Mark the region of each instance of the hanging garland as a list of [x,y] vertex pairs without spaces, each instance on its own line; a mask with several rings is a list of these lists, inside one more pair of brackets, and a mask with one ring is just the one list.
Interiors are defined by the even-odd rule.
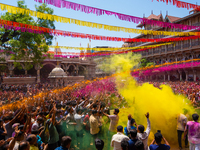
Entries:
[[59,48],[68,49],[81,50],[79,51],[86,50],[101,51],[110,51],[125,50],[131,50],[144,48],[155,47],[167,45],[170,45],[174,43],[162,43],[164,44],[159,44],[146,46],[132,47],[128,47],[114,48],[91,48],[77,47],[60,46],[49,46],[49,48]]
[[[156,0],[159,2],[164,2],[165,3],[166,1],[167,6],[170,2],[170,4],[174,5],[178,8],[184,8],[191,9],[195,9],[199,11],[200,11],[200,6],[193,4],[181,1],[175,0]],[[153,3],[153,0],[152,1]]]
[[182,36],[186,36],[197,35],[197,33],[193,32],[176,32],[160,31],[144,30],[129,28],[114,26],[107,25],[103,24],[96,23],[83,21],[69,18],[59,16],[48,14],[43,13],[30,10],[12,6],[0,3],[0,6],[2,11],[6,11],[6,10],[10,13],[15,14],[19,13],[33,16],[34,17],[36,17],[47,20],[60,22],[65,23],[75,24],[81,26],[91,27],[94,28],[107,30],[112,31],[120,31],[130,33],[143,34],[148,35],[146,34],[161,35],[167,35]]
[[146,75],[150,75],[156,72],[156,73],[161,72],[162,72],[178,69],[182,69],[190,67],[194,67],[200,65],[200,59],[191,59],[193,60],[178,61],[165,63],[163,64],[152,66],[154,65],[147,67],[141,68],[133,70],[133,74],[138,75],[142,71],[143,74]]
[[[76,38],[86,38],[96,40],[114,41],[133,42],[171,42],[187,40],[194,39],[198,39],[200,36],[179,37],[171,38],[164,38],[154,39],[150,39],[126,38],[116,37],[104,36],[96,35],[80,33],[66,31],[58,30],[47,28],[30,25],[16,22],[4,20],[0,19],[0,27],[4,27],[5,29],[12,30],[20,31],[25,32],[35,33],[37,34],[48,33],[55,36],[66,36]],[[199,36],[199,32],[195,32],[197,36],[198,34]]]
[[186,25],[178,24],[171,23],[158,21],[154,20],[132,16],[119,13],[105,10],[88,6],[83,5],[76,3],[71,2],[64,0],[33,0],[37,2],[38,2],[52,5],[57,7],[60,8],[73,9],[71,10],[80,11],[89,14],[91,14],[90,13],[98,15],[96,16],[106,15],[104,14],[111,16],[111,15],[115,15],[118,19],[126,21],[133,22],[139,24],[137,23],[147,24],[151,25],[156,26],[167,28],[176,28],[184,30],[198,29],[199,31],[200,27],[198,26],[190,26]]

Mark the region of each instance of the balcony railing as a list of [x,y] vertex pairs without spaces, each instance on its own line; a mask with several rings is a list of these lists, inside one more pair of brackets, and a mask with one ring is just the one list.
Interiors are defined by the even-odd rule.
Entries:
[[161,53],[165,53],[165,49],[161,49]]
[[183,44],[183,49],[191,47],[190,46],[190,44],[188,42],[187,44]]
[[174,47],[170,47],[166,50],[169,52],[174,51]]
[[200,42],[199,41],[195,41],[193,42],[192,42],[191,46],[196,46],[200,45]]

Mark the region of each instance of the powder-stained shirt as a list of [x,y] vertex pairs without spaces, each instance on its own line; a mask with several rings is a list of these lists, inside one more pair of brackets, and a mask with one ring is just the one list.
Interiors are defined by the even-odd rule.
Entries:
[[181,114],[179,116],[178,114],[177,121],[177,130],[184,131],[184,124],[188,123],[187,122],[187,117],[185,115]]
[[91,115],[89,119],[90,127],[90,133],[93,135],[98,133],[99,131],[99,123],[96,117],[92,115]]
[[188,141],[193,144],[200,144],[200,123],[192,121],[188,121],[187,125],[188,129]]
[[127,138],[129,141],[129,137],[123,134],[124,133],[117,132],[117,134],[113,135],[112,138],[111,143],[111,147],[114,147],[113,150],[121,150],[121,141],[125,138]]
[[117,127],[119,119],[119,116],[117,115],[109,115],[110,123],[109,130],[112,132],[117,132]]

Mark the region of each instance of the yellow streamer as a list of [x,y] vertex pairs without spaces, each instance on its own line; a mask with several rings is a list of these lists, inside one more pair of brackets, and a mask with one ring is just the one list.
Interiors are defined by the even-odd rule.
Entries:
[[139,49],[148,48],[152,48],[160,46],[169,45],[174,43],[169,42],[171,43],[169,43],[159,44],[146,46],[134,47],[129,47],[113,48],[90,48],[80,47],[76,47],[60,46],[49,46],[49,48],[60,48],[67,49],[82,50],[86,50],[101,51],[110,51],[125,50],[130,50]]
[[164,35],[171,36],[169,35],[178,36],[183,36],[200,35],[200,32],[176,32],[160,31],[156,31],[144,30],[129,28],[114,26],[107,25],[90,22],[83,21],[59,16],[48,14],[43,13],[30,10],[16,7],[0,3],[0,7],[2,11],[6,11],[6,10],[10,13],[14,14],[19,13],[33,16],[34,18],[35,16],[42,19],[46,19],[51,21],[55,21],[64,23],[68,23],[75,24],[81,26],[85,26],[94,28],[107,30],[112,31],[121,31],[130,33],[145,34],[145,35],[149,34],[158,35]]

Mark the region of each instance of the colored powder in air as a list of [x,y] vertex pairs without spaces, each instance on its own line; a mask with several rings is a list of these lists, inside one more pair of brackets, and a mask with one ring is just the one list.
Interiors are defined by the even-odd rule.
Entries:
[[132,56],[129,52],[128,54],[116,55],[107,60],[105,65],[103,69],[107,71],[115,71],[118,73],[122,72],[123,73],[116,77],[116,85],[118,90],[121,95],[125,98],[129,105],[129,107],[127,108],[120,109],[119,117],[120,119],[118,125],[122,125],[123,127],[127,127],[128,116],[130,113],[135,120],[138,125],[144,125],[146,130],[147,124],[147,120],[145,115],[148,111],[150,115],[151,128],[151,132],[149,138],[149,143],[152,141],[157,130],[161,130],[162,135],[167,139],[169,143],[174,145],[178,143],[177,136],[177,131],[176,127],[177,123],[177,115],[184,112],[184,110],[187,110],[190,117],[193,112],[194,114],[194,109],[190,104],[189,106],[190,101],[182,95],[175,95],[170,87],[166,85],[161,85],[161,89],[155,87],[151,84],[145,82],[143,85],[139,86],[135,80],[128,71],[134,67],[138,66],[141,56],[137,55]]

